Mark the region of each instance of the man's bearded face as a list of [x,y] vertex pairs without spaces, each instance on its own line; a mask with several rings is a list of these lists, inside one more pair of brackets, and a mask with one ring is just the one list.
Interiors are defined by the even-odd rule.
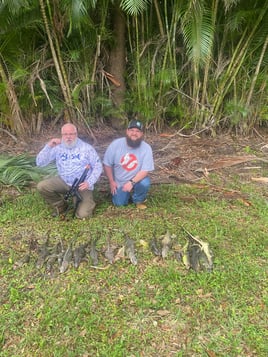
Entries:
[[75,147],[77,140],[77,134],[76,130],[74,130],[72,126],[70,128],[68,125],[66,129],[65,127],[62,133],[62,144],[67,148],[71,148]]
[[143,139],[143,132],[138,129],[134,128],[127,130],[126,135],[127,145],[133,148],[135,148],[139,147]]

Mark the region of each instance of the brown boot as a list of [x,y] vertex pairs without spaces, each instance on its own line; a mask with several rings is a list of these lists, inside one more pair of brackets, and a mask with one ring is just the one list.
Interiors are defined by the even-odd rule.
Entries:
[[137,209],[142,210],[146,209],[147,207],[144,203],[140,202],[142,203],[137,203],[136,206]]

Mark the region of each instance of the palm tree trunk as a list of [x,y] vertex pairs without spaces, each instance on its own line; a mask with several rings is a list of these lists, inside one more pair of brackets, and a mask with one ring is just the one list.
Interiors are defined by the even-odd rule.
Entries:
[[[215,100],[212,105],[213,113],[215,117],[219,116],[219,111],[226,94],[231,86],[235,82],[236,76],[244,62],[246,55],[249,50],[251,42],[265,14],[266,11],[265,7],[260,13],[259,17],[255,20],[254,27],[250,29],[250,32],[248,32],[248,28],[246,27],[234,52],[233,52],[231,60],[225,74],[220,83],[217,92],[221,94],[216,96]],[[265,50],[266,48],[265,44],[264,46]]]
[[21,135],[25,134],[27,128],[26,127],[21,110],[17,97],[12,80],[12,79],[8,77],[8,75],[5,70],[2,57],[0,52],[0,78],[2,78],[2,82],[4,83],[6,90],[7,99],[9,104],[10,111],[11,111],[10,115],[8,119],[8,123],[12,131],[13,131],[17,134]]
[[255,71],[254,75],[252,79],[250,88],[246,103],[248,107],[250,105],[253,94],[253,93],[256,83],[261,66],[262,62],[266,52],[268,45],[268,36],[267,36],[261,52],[261,54],[256,68]]
[[[113,8],[112,18],[113,26],[113,31],[116,41],[110,52],[109,63],[109,71],[118,83],[118,85],[112,85],[112,89],[111,91],[112,95],[112,99],[115,106],[119,108],[123,105],[126,89],[125,81],[126,59],[125,44],[126,22],[125,17],[120,7],[118,2],[116,2]],[[120,127],[123,123],[116,118],[111,118],[112,124],[115,127]]]
[[[39,0],[40,7],[46,31],[53,60],[56,70],[60,85],[67,108],[66,107],[65,117],[66,121],[70,121],[74,118],[74,114],[70,88],[68,82],[63,63],[60,52],[58,44],[56,40],[56,45],[54,45],[53,38],[48,21],[45,9],[45,5],[43,0]],[[47,0],[48,5],[49,7],[49,0]],[[56,38],[56,34],[54,37]]]
[[109,70],[113,76],[117,79],[121,86],[114,87],[112,91],[114,104],[117,106],[121,105],[123,102],[126,88],[125,83],[124,75],[125,75],[126,62],[125,41],[126,24],[125,17],[117,2],[113,9],[113,14],[112,18],[113,24],[113,31],[116,41],[110,52],[109,65]]

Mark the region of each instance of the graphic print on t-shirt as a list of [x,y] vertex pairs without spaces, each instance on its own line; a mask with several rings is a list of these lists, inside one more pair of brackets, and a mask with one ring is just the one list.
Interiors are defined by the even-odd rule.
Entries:
[[135,170],[138,164],[138,162],[137,158],[134,154],[130,153],[126,153],[120,160],[120,163],[123,169],[127,170],[125,171],[130,171]]

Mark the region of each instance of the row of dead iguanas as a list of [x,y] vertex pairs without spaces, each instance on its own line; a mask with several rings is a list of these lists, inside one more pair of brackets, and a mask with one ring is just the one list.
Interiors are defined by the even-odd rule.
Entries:
[[[107,239],[106,247],[102,251],[103,255],[108,263],[105,267],[99,267],[99,257],[100,251],[96,248],[97,244],[98,238],[92,239],[88,242],[82,243],[74,248],[72,242],[65,249],[61,241],[57,242],[53,247],[49,247],[49,234],[44,242],[33,249],[33,247],[29,247],[28,252],[19,260],[14,263],[13,268],[17,269],[30,262],[32,256],[31,252],[35,250],[37,254],[35,264],[38,269],[45,268],[47,273],[51,273],[56,264],[60,273],[66,272],[71,265],[77,270],[83,261],[90,261],[93,268],[102,269],[106,269],[112,264],[121,259],[128,259],[134,265],[138,265],[137,251],[135,241],[124,233],[125,239],[124,244],[119,249],[116,245],[112,244],[110,239]],[[210,272],[213,270],[213,257],[208,243],[203,241],[198,237],[194,236],[183,227],[182,228],[186,234],[186,243],[183,247],[175,245],[177,235],[171,235],[169,231],[157,239],[155,237],[148,243],[140,239],[140,245],[150,248],[153,254],[163,260],[171,255],[183,263],[187,270],[191,269],[197,272],[203,271]]]

